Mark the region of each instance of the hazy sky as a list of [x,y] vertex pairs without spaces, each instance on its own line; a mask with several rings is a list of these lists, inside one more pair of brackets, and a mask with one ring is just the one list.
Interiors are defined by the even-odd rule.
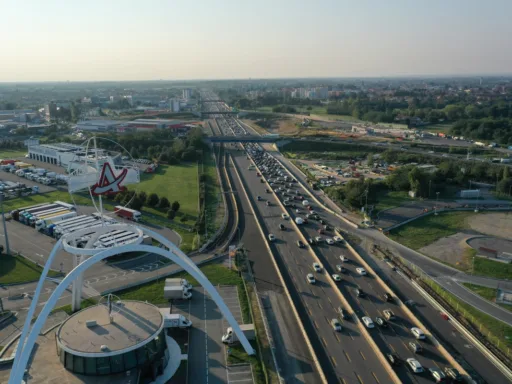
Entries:
[[0,81],[203,79],[225,78],[382,76],[436,74],[503,74],[512,72],[512,0],[188,0],[17,0],[0,0]]

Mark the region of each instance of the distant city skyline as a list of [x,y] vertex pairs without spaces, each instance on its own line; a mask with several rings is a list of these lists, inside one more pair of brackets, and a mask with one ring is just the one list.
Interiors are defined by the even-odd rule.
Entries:
[[2,53],[0,57],[0,82],[197,80],[234,79],[393,77],[478,76],[511,75],[512,51],[508,40],[512,30],[508,17],[512,12],[512,1],[500,0],[485,3],[475,0],[466,0],[413,2],[405,0],[390,0],[385,3],[375,0],[350,1],[340,0],[320,0],[316,2],[262,0],[257,2],[228,0],[186,2],[182,1],[154,1],[143,3],[131,0],[106,2],[94,0],[85,3],[63,2],[58,0],[13,2],[0,0],[2,19],[0,26]]

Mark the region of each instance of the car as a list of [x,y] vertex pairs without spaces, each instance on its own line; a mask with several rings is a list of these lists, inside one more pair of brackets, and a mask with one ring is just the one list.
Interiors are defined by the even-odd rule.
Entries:
[[384,297],[386,301],[391,302],[393,302],[394,301],[393,296],[389,293],[384,293]]
[[303,218],[304,224],[307,224],[308,223],[308,219],[305,217]]
[[445,373],[440,369],[436,367],[432,367],[428,369],[428,370],[430,374],[436,383],[440,383],[445,381],[446,377]]
[[382,317],[378,316],[375,318],[375,322],[381,327],[386,328],[388,327],[388,323]]
[[261,196],[258,195],[257,198],[258,201],[261,201],[262,200]]
[[417,340],[421,340],[425,339],[425,335],[423,331],[420,329],[416,327],[411,328],[412,335],[414,335]]
[[330,322],[331,325],[334,331],[339,332],[343,331],[342,330],[342,327],[338,319],[337,318],[333,318]]
[[284,213],[281,215],[284,220],[289,220],[289,215],[288,215],[285,213]]
[[271,202],[270,201],[266,201],[266,204],[267,206],[271,206]]
[[312,265],[314,270],[319,273],[322,272],[322,268],[320,264],[315,262]]
[[406,361],[409,367],[413,373],[422,373],[425,371],[419,362],[419,361],[413,358],[408,358]]
[[348,311],[341,307],[338,307],[338,312],[342,318],[343,319],[347,319],[349,318],[349,314]]
[[295,208],[295,213],[299,214],[300,212],[301,214],[301,210],[297,208],[296,210]]
[[361,318],[366,327],[370,329],[373,328],[374,328],[374,324],[371,318],[367,316],[365,316]]
[[415,353],[422,353],[423,351],[423,349],[420,344],[413,342],[409,342],[408,344],[410,349]]
[[338,243],[343,243],[343,239],[339,236],[335,236],[334,235],[333,240]]
[[285,225],[281,223],[280,225],[279,223],[279,229],[282,230],[286,230],[286,229]]
[[387,358],[391,364],[392,365],[396,366],[400,365],[400,359],[397,355],[393,353],[390,353],[386,355]]
[[328,239],[327,237],[326,242],[328,245],[333,245],[335,243],[333,239],[329,238]]
[[273,242],[276,238],[273,234],[269,234],[268,237],[269,241]]
[[395,316],[393,312],[391,310],[387,309],[383,311],[384,317],[389,321],[395,320]]
[[305,248],[305,244],[300,240],[297,241],[297,246],[300,248]]
[[322,219],[319,220],[320,224],[325,225],[326,223],[326,221]]
[[315,236],[315,240],[318,244],[319,243],[323,241],[322,237],[318,236],[316,238]]
[[458,370],[454,368],[450,367],[446,367],[445,370],[445,374],[454,381],[457,382],[462,382],[462,377]]
[[316,280],[313,274],[312,273],[308,273],[310,274],[307,274],[306,279],[309,284],[315,284],[316,282]]
[[316,241],[312,238],[308,238],[308,243],[311,245],[315,245],[316,243]]
[[333,274],[332,276],[334,281],[336,282],[340,282],[341,280],[341,278],[339,274]]
[[363,276],[367,274],[365,269],[361,267],[357,267],[359,268],[356,268],[356,270],[359,274]]
[[341,255],[340,258],[341,261],[345,263],[351,262],[350,261],[348,258],[348,257]]
[[324,230],[321,228],[316,231],[320,234],[324,234]]
[[356,295],[359,297],[365,297],[366,295],[364,291],[360,288],[356,288],[355,291]]
[[266,188],[268,189],[265,189],[266,194],[267,193],[271,193],[270,189]]
[[335,266],[337,267],[335,267],[337,271],[341,273],[345,273],[347,272],[346,268],[339,264],[337,265]]

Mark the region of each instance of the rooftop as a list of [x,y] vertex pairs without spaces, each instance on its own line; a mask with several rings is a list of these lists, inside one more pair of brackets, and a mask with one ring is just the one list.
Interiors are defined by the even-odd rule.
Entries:
[[[84,353],[106,353],[100,349],[102,345],[106,345],[109,352],[119,351],[136,345],[155,336],[163,325],[163,318],[158,308],[151,304],[137,301],[123,301],[120,306],[115,305],[113,322],[110,322],[108,310],[106,302],[85,309],[75,314],[65,321],[57,332],[57,341],[65,348],[69,350]],[[95,320],[97,325],[90,327],[86,327],[86,321]]]

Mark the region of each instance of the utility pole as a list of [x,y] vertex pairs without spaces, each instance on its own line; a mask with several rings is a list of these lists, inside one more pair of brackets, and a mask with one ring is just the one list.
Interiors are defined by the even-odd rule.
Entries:
[[438,211],[438,202],[439,192],[436,192],[436,199],[435,212],[435,216],[439,215],[438,214],[437,209]]
[[2,218],[2,222],[4,229],[4,233],[6,249],[6,254],[9,255],[10,255],[10,248],[8,238],[8,234],[6,224],[5,215],[3,205],[4,194],[0,194],[0,207]]

